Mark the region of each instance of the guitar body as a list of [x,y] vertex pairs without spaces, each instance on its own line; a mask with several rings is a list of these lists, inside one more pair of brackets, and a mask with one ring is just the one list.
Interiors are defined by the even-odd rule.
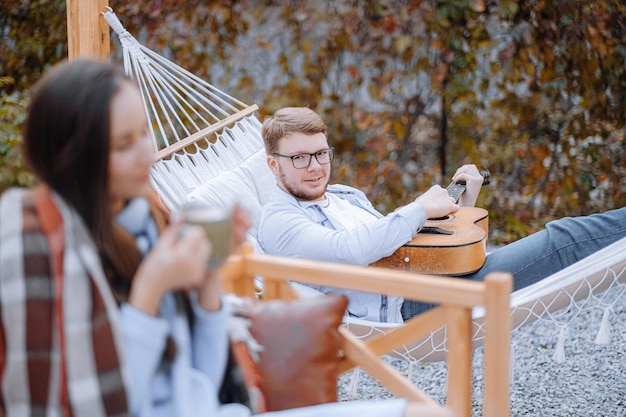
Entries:
[[[427,220],[422,230],[414,238],[391,255],[376,262],[372,266],[392,268],[427,274],[455,276],[472,273],[480,269],[484,264],[486,252],[486,243],[488,232],[488,213],[485,209],[474,207],[461,207],[459,211],[445,218],[434,220]],[[432,228],[447,234],[433,233],[428,233],[427,230]]]

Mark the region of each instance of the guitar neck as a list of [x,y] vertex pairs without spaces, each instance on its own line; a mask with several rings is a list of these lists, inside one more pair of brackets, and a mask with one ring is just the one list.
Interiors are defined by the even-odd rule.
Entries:
[[456,204],[460,199],[460,198],[465,191],[466,189],[466,185],[452,182],[448,185],[447,189],[449,196],[454,198]]
[[[454,198],[456,204],[466,189],[466,185],[464,181],[458,183],[452,182],[447,186],[447,190],[449,195]],[[480,171],[480,173],[483,178],[483,186],[489,184],[490,173],[487,171]]]

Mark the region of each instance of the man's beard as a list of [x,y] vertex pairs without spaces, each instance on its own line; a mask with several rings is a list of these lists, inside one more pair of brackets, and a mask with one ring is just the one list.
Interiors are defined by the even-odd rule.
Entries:
[[281,183],[287,192],[293,196],[297,199],[303,201],[312,201],[320,199],[324,195],[326,191],[326,187],[328,184],[328,180],[323,189],[319,192],[306,192],[302,190],[298,190],[291,186],[286,180],[286,176],[281,170],[280,177]]

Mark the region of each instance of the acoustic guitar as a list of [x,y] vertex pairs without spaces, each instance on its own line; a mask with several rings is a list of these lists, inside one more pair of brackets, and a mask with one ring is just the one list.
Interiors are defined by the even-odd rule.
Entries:
[[[398,249],[391,255],[372,264],[371,266],[384,267],[428,274],[458,276],[475,272],[483,266],[486,254],[486,244],[488,233],[488,213],[485,209],[474,207],[461,207],[456,213],[440,218],[427,220],[418,234],[409,242]],[[465,183],[453,183],[447,186],[448,193],[458,201],[466,188]],[[489,184],[489,173],[485,171],[480,171],[484,179],[483,185]]]

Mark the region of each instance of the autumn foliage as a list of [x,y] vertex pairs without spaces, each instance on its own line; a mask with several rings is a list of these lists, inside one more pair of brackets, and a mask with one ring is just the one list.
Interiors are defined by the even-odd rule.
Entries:
[[[447,184],[453,171],[461,164],[473,162],[491,172],[491,184],[484,189],[479,204],[490,210],[491,242],[507,242],[532,232],[554,217],[584,214],[626,205],[626,65],[626,5],[622,1],[538,0],[424,0],[386,1],[352,0],[284,1],[111,0],[110,4],[127,29],[144,44],[239,99],[261,107],[259,118],[285,105],[308,106],[322,114],[329,126],[329,138],[338,151],[332,179],[362,188],[383,212],[407,202],[433,183]],[[64,58],[67,52],[64,1],[30,1],[2,2],[0,6],[0,129],[1,187],[33,181],[24,171],[15,150],[22,108],[30,87],[46,67]],[[121,62],[114,34],[112,61]]]

